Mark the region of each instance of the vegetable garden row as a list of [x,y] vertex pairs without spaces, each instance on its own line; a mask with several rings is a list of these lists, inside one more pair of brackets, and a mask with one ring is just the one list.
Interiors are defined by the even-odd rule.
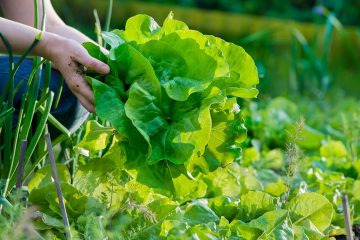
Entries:
[[[175,20],[171,13],[161,27],[150,16],[138,15],[129,19],[124,29],[100,34],[110,50],[107,56],[93,43],[84,43],[85,47],[91,55],[107,63],[112,72],[105,76],[86,71],[86,77],[94,92],[97,116],[87,122],[84,130],[73,136],[64,147],[68,162],[56,164],[70,228],[65,228],[50,164],[35,172],[28,184],[28,204],[36,206],[36,210],[29,208],[32,225],[24,230],[26,239],[162,239],[342,239],[351,230],[359,238],[360,220],[360,164],[359,160],[360,116],[359,101],[351,98],[341,101],[317,102],[305,97],[293,102],[283,97],[258,102],[251,100],[259,94],[256,87],[259,82],[255,63],[243,48],[218,38],[189,29],[185,23]],[[22,236],[13,231],[20,217],[15,211],[22,208],[16,205],[3,209],[0,222],[3,236]],[[14,221],[15,225],[4,224],[6,218]]]

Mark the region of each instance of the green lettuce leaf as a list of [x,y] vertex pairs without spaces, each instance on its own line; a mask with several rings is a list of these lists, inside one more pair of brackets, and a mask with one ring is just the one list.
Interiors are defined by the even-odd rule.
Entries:
[[[91,55],[110,65],[110,74],[104,76],[91,72],[87,72],[87,77],[94,92],[96,112],[101,119],[109,121],[116,132],[111,138],[117,138],[112,142],[106,138],[93,143],[89,133],[81,146],[91,149],[92,143],[94,152],[106,146],[103,155],[115,157],[115,152],[120,154],[119,166],[123,166],[135,180],[183,200],[201,196],[207,191],[202,180],[192,178],[203,172],[213,171],[220,166],[225,166],[241,157],[241,145],[246,137],[246,131],[239,110],[236,97],[247,98],[257,96],[258,77],[255,64],[250,57],[242,48],[212,36],[208,36],[188,28],[185,23],[175,20],[171,12],[161,27],[148,15],[138,15],[129,19],[124,30],[115,30],[101,34],[110,47],[109,55],[103,54],[101,50],[90,43],[84,44]],[[253,180],[243,182],[251,188],[259,188]],[[181,184],[182,181],[187,183],[188,188]],[[231,197],[235,194],[229,192]]]
[[323,232],[328,226],[329,228],[334,212],[333,205],[323,196],[317,193],[305,193],[294,198],[290,201],[288,205],[288,209],[290,214],[290,218],[294,225],[308,227],[313,225],[318,231]]
[[241,196],[239,205],[239,209],[238,213],[237,218],[245,222],[247,222],[260,216],[266,212],[274,210],[276,207],[276,199],[270,195],[264,192],[258,191],[249,191],[249,192]]

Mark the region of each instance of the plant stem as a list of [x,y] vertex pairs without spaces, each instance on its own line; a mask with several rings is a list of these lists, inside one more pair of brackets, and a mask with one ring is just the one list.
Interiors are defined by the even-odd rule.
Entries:
[[348,198],[347,195],[342,195],[342,203],[344,216],[346,231],[346,240],[353,240],[352,231],[351,219],[350,218]]
[[106,19],[105,26],[105,31],[109,31],[111,19],[113,6],[113,0],[109,0],[108,3],[108,7]]
[[49,157],[51,165],[52,173],[57,194],[59,202],[60,209],[62,214],[65,231],[67,240],[71,240],[71,235],[69,222],[64,202],[64,200],[58,175],[56,167],[55,159],[50,137],[50,133],[45,133],[45,138],[49,154]]
[[23,180],[24,168],[24,163],[26,152],[27,144],[27,140],[25,139],[23,140],[21,140],[20,154],[19,161],[18,176],[17,174],[16,188],[19,189],[22,187]]

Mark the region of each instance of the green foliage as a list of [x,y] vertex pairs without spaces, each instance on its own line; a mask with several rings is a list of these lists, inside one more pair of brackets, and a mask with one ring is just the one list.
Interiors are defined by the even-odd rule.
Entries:
[[[109,55],[105,55],[95,46],[89,43],[84,45],[92,56],[107,62],[112,71],[106,77],[89,72],[88,77],[94,91],[96,111],[99,117],[110,122],[120,137],[119,139],[113,139],[110,148],[106,148],[112,135],[110,128],[107,134],[105,128],[99,129],[94,123],[88,126],[84,141],[77,146],[86,149],[91,156],[97,151],[105,149],[109,151],[116,146],[121,149],[123,158],[119,161],[125,162],[125,166],[138,181],[182,198],[186,195],[201,197],[205,191],[200,183],[195,183],[190,179],[201,172],[212,171],[221,166],[225,166],[241,156],[241,143],[246,139],[246,132],[236,99],[256,97],[258,92],[255,87],[258,83],[257,70],[251,57],[240,47],[212,36],[207,36],[188,28],[185,24],[174,19],[171,13],[161,27],[149,16],[139,15],[129,19],[124,30],[119,30],[103,33],[104,40],[111,46]],[[179,183],[188,182],[186,190]],[[96,131],[103,132],[101,137]]]
[[[95,93],[96,111],[105,122],[88,121],[83,138],[76,147],[81,155],[79,165],[70,172],[64,163],[57,166],[73,235],[77,239],[316,239],[327,239],[345,234],[341,196],[346,193],[349,197],[351,221],[355,224],[359,224],[360,203],[359,188],[360,165],[357,153],[360,143],[354,135],[358,130],[358,125],[353,124],[343,132],[338,120],[339,115],[344,116],[344,123],[353,117],[346,112],[358,110],[358,102],[349,100],[345,108],[337,106],[345,103],[331,104],[330,111],[323,102],[320,106],[311,105],[305,98],[294,103],[283,96],[263,103],[249,102],[241,98],[253,97],[258,93],[254,87],[257,83],[256,70],[252,61],[240,47],[189,29],[184,23],[174,20],[170,14],[161,27],[148,16],[140,15],[130,19],[124,31],[117,30],[102,34],[104,39],[111,47],[109,55],[104,55],[96,46],[89,43],[84,45],[92,55],[110,65],[111,73],[104,77],[88,71],[87,76]],[[64,229],[49,166],[36,172],[29,184],[29,202],[38,207],[42,217],[33,222],[35,226],[46,238],[64,238]],[[296,150],[296,168],[292,169],[288,143]],[[297,123],[301,111],[305,115],[306,121],[300,131]],[[246,118],[245,124],[240,115],[238,101]],[[287,180],[290,171],[292,180],[290,185]],[[246,126],[249,134],[246,140]]]

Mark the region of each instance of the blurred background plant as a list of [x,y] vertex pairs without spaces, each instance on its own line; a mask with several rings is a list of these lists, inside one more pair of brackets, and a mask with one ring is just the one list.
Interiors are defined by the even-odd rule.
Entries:
[[[325,0],[303,1],[299,0],[283,1],[274,0],[270,1],[198,0],[165,0],[139,1],[114,1],[113,7],[115,13],[112,17],[111,28],[122,29],[127,18],[139,13],[150,14],[160,23],[171,10],[177,19],[187,22],[190,27],[205,33],[216,35],[243,46],[256,62],[261,80],[259,86],[261,94],[260,99],[266,95],[277,96],[281,95],[285,96],[308,95],[321,100],[328,91],[333,92],[334,98],[339,98],[343,94],[357,96],[360,90],[358,82],[360,55],[360,31],[359,27],[360,19],[360,0],[337,1]],[[95,38],[94,29],[94,18],[92,10],[96,8],[101,23],[105,23],[105,18],[107,14],[107,1],[62,0],[54,2],[58,11],[70,25],[74,25]],[[73,9],[83,9],[82,14],[74,13]]]

